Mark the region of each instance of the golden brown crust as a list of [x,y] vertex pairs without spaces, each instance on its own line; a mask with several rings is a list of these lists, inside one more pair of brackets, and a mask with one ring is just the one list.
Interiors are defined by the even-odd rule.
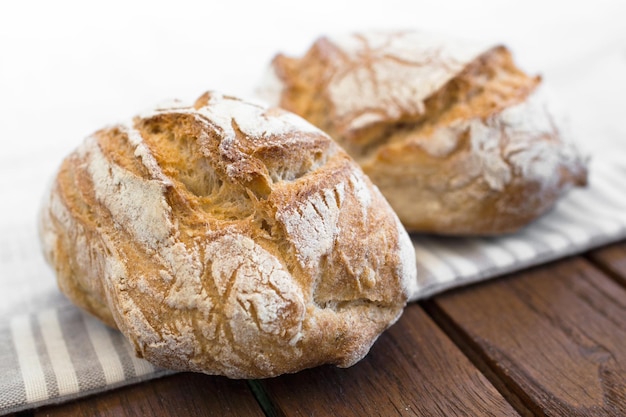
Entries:
[[354,157],[388,200],[408,230],[448,234],[488,235],[515,231],[548,210],[563,192],[575,185],[584,185],[586,181],[586,162],[571,143],[547,109],[540,77],[530,77],[516,67],[509,51],[502,46],[485,48],[479,45],[467,45],[417,32],[359,34],[336,38],[322,38],[300,59],[277,56],[272,64],[279,86],[270,101],[301,115],[327,132]]
[[365,355],[380,332],[394,322],[401,313],[415,279],[415,262],[410,241],[388,204],[350,157],[320,131],[296,116],[279,109],[267,109],[214,93],[202,96],[193,107],[161,108],[130,123],[98,131],[64,161],[41,215],[42,239],[46,256],[56,270],[60,287],[76,304],[121,330],[134,345],[139,355],[162,367],[249,378],[268,377],[326,363],[349,366]]

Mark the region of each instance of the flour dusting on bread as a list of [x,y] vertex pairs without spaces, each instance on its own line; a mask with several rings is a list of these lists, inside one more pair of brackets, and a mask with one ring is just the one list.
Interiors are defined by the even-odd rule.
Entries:
[[393,119],[397,120],[409,114],[422,114],[425,110],[424,100],[456,75],[470,62],[485,51],[485,45],[457,40],[422,32],[405,31],[393,33],[369,32],[352,35],[336,35],[321,41],[327,43],[326,47],[337,51],[328,54],[336,54],[341,57],[335,61],[328,59],[328,65],[338,64],[327,87],[330,101],[334,104],[335,118],[349,120],[346,126],[347,131],[359,129],[378,121]]
[[41,213],[42,241],[47,258],[56,271],[61,289],[78,305],[121,330],[133,344],[138,354],[162,367],[238,377],[268,377],[326,363],[348,366],[362,358],[381,332],[397,320],[409,295],[410,282],[416,282],[416,264],[410,240],[394,212],[352,159],[325,134],[297,116],[277,108],[271,109],[216,93],[206,93],[193,106],[163,105],[127,123],[97,131],[64,161]]
[[298,114],[329,133],[359,164],[388,200],[407,229],[413,231],[455,235],[489,235],[514,232],[550,209],[570,187],[586,184],[587,163],[553,114],[550,101],[546,100],[541,77],[528,75],[516,66],[506,47],[467,42],[423,32],[387,32],[369,32],[319,38],[300,59],[278,54],[272,62],[274,76],[270,87],[260,87],[259,92],[275,92],[266,97],[274,105],[279,105]]

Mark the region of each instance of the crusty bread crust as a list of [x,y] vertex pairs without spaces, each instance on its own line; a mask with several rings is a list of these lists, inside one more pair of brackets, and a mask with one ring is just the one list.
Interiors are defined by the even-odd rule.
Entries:
[[353,156],[391,204],[405,226],[412,231],[466,235],[489,235],[515,231],[547,211],[570,186],[586,184],[586,162],[550,113],[540,77],[529,77],[515,65],[507,48],[464,43],[419,32],[395,32],[390,33],[370,33],[319,39],[301,59],[279,55],[273,60],[270,81],[260,91],[268,101],[301,115],[328,133]]
[[192,107],[176,106],[158,109],[131,121],[96,132],[63,162],[41,214],[42,241],[46,257],[57,272],[60,287],[70,299],[111,326],[119,328],[134,345],[137,353],[159,366],[243,378],[268,377],[326,363],[349,367],[365,355],[380,333],[398,319],[415,282],[416,267],[412,244],[392,209],[354,161],[325,134],[297,116],[279,109],[268,109],[216,93],[206,93]]

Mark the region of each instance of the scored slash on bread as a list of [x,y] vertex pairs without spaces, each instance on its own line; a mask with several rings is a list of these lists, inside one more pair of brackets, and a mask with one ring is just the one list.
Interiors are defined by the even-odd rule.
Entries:
[[550,209],[561,195],[572,186],[585,185],[587,175],[586,158],[580,154],[552,112],[541,78],[528,76],[515,65],[509,51],[503,46],[494,47],[469,43],[421,32],[371,32],[318,39],[301,59],[277,55],[259,94],[271,103],[299,114],[331,135],[362,167],[364,171],[380,189],[408,230],[444,234],[489,235],[516,231]]
[[192,106],[177,105],[158,109],[128,122],[98,131],[63,161],[41,213],[41,235],[45,255],[57,274],[60,288],[74,303],[122,331],[140,355],[158,366],[242,378],[268,377],[327,363],[349,367],[364,356],[381,332],[397,320],[416,283],[415,255],[410,239],[391,208],[354,161],[325,134],[296,115],[277,108],[269,109],[215,93],[206,93]]

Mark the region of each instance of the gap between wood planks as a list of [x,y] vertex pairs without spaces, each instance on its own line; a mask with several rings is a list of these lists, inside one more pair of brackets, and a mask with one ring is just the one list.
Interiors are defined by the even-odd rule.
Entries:
[[622,287],[626,288],[626,241],[622,241],[584,254],[584,259],[586,259],[594,266]]
[[432,300],[427,300],[419,303],[425,311],[430,317],[470,361],[491,383],[498,391],[514,408],[521,416],[534,416],[541,411],[537,408],[530,410],[533,404],[528,397],[523,399],[518,394],[515,385],[511,381],[507,381],[501,378],[497,370],[492,368],[489,364],[488,358],[482,354],[480,350],[468,335],[463,332]]
[[[262,410],[266,417],[279,417],[278,409],[272,401],[269,395],[265,390],[262,385],[258,380],[248,380],[247,384],[258,404]],[[281,412],[280,416],[284,415]]]

